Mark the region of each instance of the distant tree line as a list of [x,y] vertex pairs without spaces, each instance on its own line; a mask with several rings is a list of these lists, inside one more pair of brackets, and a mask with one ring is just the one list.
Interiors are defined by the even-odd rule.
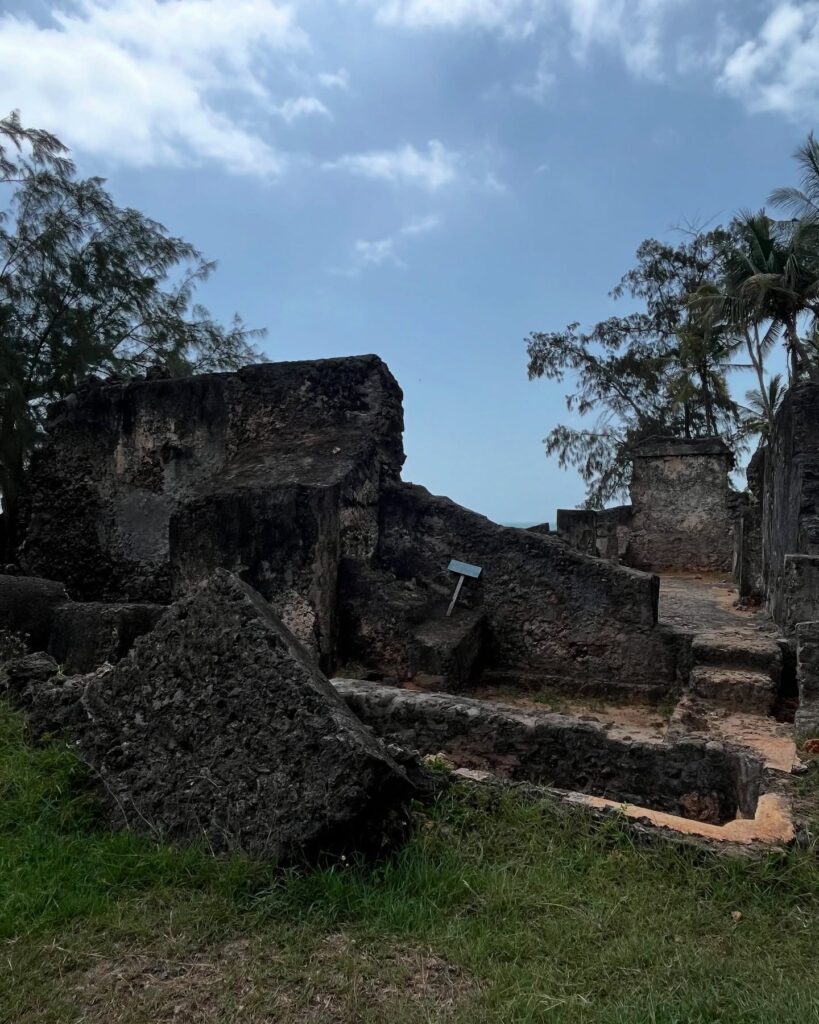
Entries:
[[17,505],[25,467],[31,452],[42,437],[47,405],[69,394],[88,374],[135,376],[156,363],[172,374],[235,368],[253,358],[252,340],[263,332],[248,329],[237,315],[228,328],[216,322],[205,308],[194,301],[195,290],[216,268],[193,245],[168,233],[164,227],[135,209],[117,207],[101,177],[79,178],[65,146],[50,132],[23,127],[17,111],[0,120],[0,183],[6,194],[0,202],[0,498],[4,515],[6,559],[14,552]]
[[[682,231],[677,245],[648,239],[637,248],[636,264],[610,293],[616,299],[626,295],[641,301],[641,311],[601,321],[585,332],[574,322],[560,331],[531,333],[527,339],[529,379],[571,380],[572,391],[566,396],[567,409],[591,420],[589,428],[558,424],[545,439],[546,454],[557,457],[560,465],[576,467],[586,485],[585,505],[596,508],[625,495],[630,469],[629,448],[652,433],[686,437],[721,434],[736,453],[747,447],[750,437],[767,434],[786,386],[781,374],[768,374],[765,362],[776,346],[783,345],[787,353],[787,384],[819,378],[819,145],[812,132],[795,155],[800,174],[799,186],[775,189],[768,202],[787,216],[777,219],[764,210],[739,212],[728,225]],[[752,369],[758,382],[741,403],[732,396],[727,375],[739,368]]]

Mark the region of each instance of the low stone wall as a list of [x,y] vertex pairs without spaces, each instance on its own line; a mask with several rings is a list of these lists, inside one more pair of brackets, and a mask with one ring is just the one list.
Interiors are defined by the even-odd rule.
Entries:
[[441,753],[450,757],[458,766],[489,770],[503,776],[590,794],[718,824],[737,816],[753,817],[762,778],[762,761],[717,742],[691,739],[675,743],[633,739],[615,735],[598,724],[558,714],[536,714],[479,701],[439,694],[420,693],[351,680],[332,680],[351,710],[383,740],[430,755]]
[[107,662],[113,664],[125,656],[137,638],[151,631],[164,611],[164,606],[153,604],[105,603],[73,602],[68,596],[62,584],[42,578],[0,574],[0,627],[24,639],[30,652],[46,652],[55,658],[64,673],[90,672]]
[[380,505],[380,535],[376,564],[385,581],[384,590],[358,609],[357,620],[348,623],[348,631],[372,652],[398,646],[407,628],[404,608],[410,606],[417,621],[452,592],[453,580],[445,568],[452,557],[482,566],[481,579],[468,591],[468,599],[483,610],[486,622],[487,664],[537,675],[543,684],[580,688],[600,680],[616,680],[635,692],[648,687],[674,692],[677,685],[677,640],[657,626],[658,578],[579,553],[553,537],[501,526],[445,498],[434,496],[421,487],[405,484],[385,488]]
[[558,509],[557,514],[557,532],[560,538],[578,550],[609,560],[617,564],[629,564],[629,544],[631,535],[633,511],[631,506],[625,505],[600,510],[582,509]]

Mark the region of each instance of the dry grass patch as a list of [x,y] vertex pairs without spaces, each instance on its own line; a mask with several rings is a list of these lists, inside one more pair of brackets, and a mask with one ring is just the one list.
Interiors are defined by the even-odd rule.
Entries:
[[396,941],[365,945],[343,931],[327,935],[308,950],[285,950],[260,937],[235,939],[195,951],[156,946],[145,949],[127,948],[101,953],[52,946],[47,954],[63,958],[54,981],[57,995],[63,1003],[62,1018],[86,1024],[212,1024],[240,1021],[244,1024],[344,1024],[359,1022],[447,1020],[477,992],[477,986],[462,969],[423,947],[408,946]]

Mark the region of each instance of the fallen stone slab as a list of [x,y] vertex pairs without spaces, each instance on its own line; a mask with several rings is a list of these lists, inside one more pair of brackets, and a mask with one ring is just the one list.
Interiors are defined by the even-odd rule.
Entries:
[[[305,651],[257,593],[225,570],[219,570],[168,609],[153,632],[137,640],[130,654],[119,663],[88,676],[42,683],[39,689],[28,688],[27,704],[40,729],[48,726],[40,709],[59,706],[58,724],[68,721],[80,755],[93,769],[113,824],[174,840],[204,839],[215,851],[241,851],[287,861],[350,849],[370,851],[393,843],[407,825],[406,803],[415,791],[405,771],[345,705]],[[72,720],[61,694],[82,708],[82,722]]]

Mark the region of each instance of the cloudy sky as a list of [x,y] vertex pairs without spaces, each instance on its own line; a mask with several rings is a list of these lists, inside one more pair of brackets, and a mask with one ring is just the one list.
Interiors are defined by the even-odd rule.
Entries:
[[119,203],[137,206],[218,259],[220,269],[201,297],[222,318],[238,310],[250,324],[269,328],[264,350],[273,360],[377,352],[388,362],[405,390],[407,477],[504,522],[541,521],[582,499],[581,482],[545,460],[540,439],[563,415],[563,386],[526,381],[525,334],[603,318],[618,307],[607,297],[643,237],[672,237],[675,224],[726,217],[739,207],[759,207],[772,187],[792,181],[791,152],[819,119],[819,0],[299,0],[289,5],[260,0],[5,0],[0,18],[0,110],[20,109],[26,125],[50,128],[72,147],[82,172],[105,175]]

